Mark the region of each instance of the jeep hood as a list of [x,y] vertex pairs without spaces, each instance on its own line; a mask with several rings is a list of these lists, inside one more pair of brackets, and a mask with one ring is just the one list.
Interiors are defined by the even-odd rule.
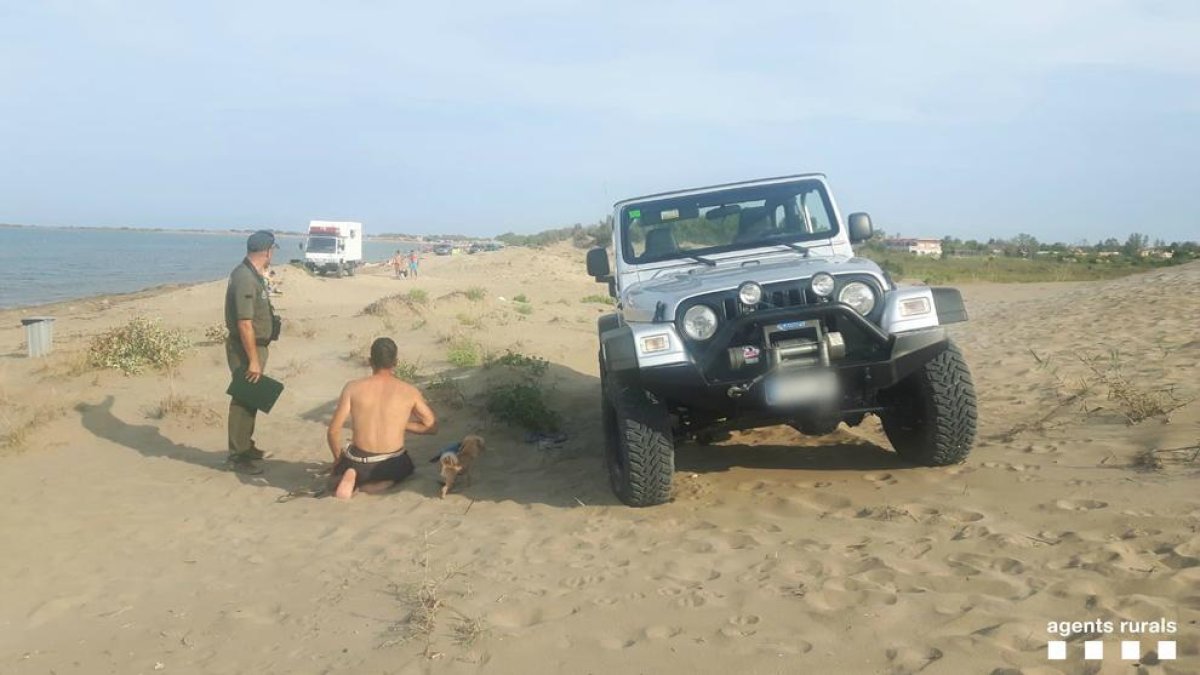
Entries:
[[652,278],[632,284],[621,295],[622,307],[626,322],[653,322],[659,302],[666,306],[661,319],[674,320],[679,305],[689,298],[719,291],[734,290],[745,281],[753,281],[764,285],[788,281],[806,279],[819,272],[826,272],[833,275],[864,273],[877,277],[882,285],[884,281],[876,264],[867,259],[837,256],[814,258],[787,257],[768,261],[750,259],[734,260],[729,262],[719,261],[717,266],[710,267],[699,264],[685,268],[660,271]]

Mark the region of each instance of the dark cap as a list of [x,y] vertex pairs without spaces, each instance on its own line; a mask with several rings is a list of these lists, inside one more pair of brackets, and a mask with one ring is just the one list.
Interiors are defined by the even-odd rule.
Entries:
[[247,252],[261,252],[273,248],[277,248],[274,234],[267,230],[259,230],[248,237],[247,242]]

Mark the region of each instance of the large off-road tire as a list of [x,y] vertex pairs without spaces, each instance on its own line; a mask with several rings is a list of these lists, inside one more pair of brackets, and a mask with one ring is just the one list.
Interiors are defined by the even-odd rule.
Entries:
[[630,506],[641,507],[657,505],[669,501],[674,470],[674,448],[671,419],[665,405],[653,399],[646,391],[634,385],[622,384],[604,375],[602,363],[602,412],[605,441],[605,462],[613,491],[622,502]]
[[924,466],[943,466],[962,462],[968,456],[975,438],[977,417],[975,391],[970,373],[960,350],[951,342],[947,349],[896,385],[881,393],[888,408],[881,416],[884,430],[895,450],[904,459]]

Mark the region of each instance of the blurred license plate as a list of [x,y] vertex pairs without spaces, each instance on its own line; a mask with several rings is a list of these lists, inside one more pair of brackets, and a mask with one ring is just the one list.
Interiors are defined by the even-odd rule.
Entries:
[[766,380],[765,385],[766,403],[771,406],[783,406],[809,404],[836,400],[838,393],[838,382],[835,374],[831,371],[814,371],[790,373],[775,376]]

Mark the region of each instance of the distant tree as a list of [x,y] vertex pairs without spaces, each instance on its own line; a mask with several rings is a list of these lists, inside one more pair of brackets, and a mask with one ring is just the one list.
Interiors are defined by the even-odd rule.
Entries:
[[1148,243],[1149,239],[1145,234],[1135,233],[1130,234],[1121,250],[1126,256],[1133,257],[1137,257],[1140,251],[1146,248]]

